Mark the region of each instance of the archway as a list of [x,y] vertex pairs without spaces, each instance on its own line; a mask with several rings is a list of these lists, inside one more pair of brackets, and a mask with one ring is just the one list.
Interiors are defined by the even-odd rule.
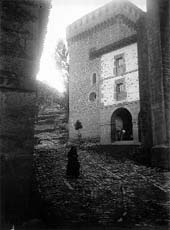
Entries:
[[120,108],[113,112],[113,113],[111,117],[111,142],[118,141],[127,140],[133,140],[133,132],[132,117],[130,113],[127,109],[123,108]]

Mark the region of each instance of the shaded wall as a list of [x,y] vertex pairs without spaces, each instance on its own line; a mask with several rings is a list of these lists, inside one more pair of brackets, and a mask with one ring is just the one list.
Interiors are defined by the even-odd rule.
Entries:
[[35,79],[39,67],[39,63],[42,47],[43,39],[45,34],[47,21],[49,2],[41,1],[35,1],[5,0],[0,3],[1,24],[0,51],[0,106],[1,110],[0,117],[0,146],[1,168],[1,204],[2,222],[7,222],[16,223],[27,218],[29,211],[32,174],[32,157],[34,146],[34,129],[35,107],[36,98],[35,87]]
[[148,0],[147,4],[148,8],[147,20],[148,32],[148,41],[149,63],[149,72],[151,95],[152,121],[153,144],[152,153],[152,164],[155,165],[167,168],[170,168],[170,163],[169,159],[170,153],[170,138],[169,134],[170,128],[170,74],[169,70],[170,66],[170,26],[170,11],[169,4],[170,4],[168,0],[159,0],[155,1],[151,0]]
[[138,29],[139,51],[139,66],[140,88],[142,127],[142,137],[143,147],[151,150],[150,154],[151,156],[151,162],[153,166],[158,166],[166,168],[170,168],[170,120],[170,4],[168,0],[147,0],[147,17],[140,20]]
[[147,32],[147,25],[146,16],[143,16],[138,20],[137,29],[138,53],[139,83],[140,103],[140,109],[141,107],[140,113],[141,125],[140,123],[141,133],[141,141],[142,147],[148,156],[148,160],[149,160],[151,152],[150,151],[152,147],[153,143],[152,131],[151,118],[151,93],[150,89],[149,68],[148,47],[148,40],[146,30]]

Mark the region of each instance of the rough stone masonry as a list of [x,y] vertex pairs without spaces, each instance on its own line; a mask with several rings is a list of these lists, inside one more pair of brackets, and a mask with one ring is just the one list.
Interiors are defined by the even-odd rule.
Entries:
[[[129,2],[125,1],[120,2],[114,1],[102,7],[78,20],[67,28],[67,36],[70,58],[70,75],[69,84],[70,102],[69,135],[70,139],[76,139],[76,133],[74,129],[74,123],[79,119],[83,124],[82,137],[96,140],[103,144],[108,144],[123,140],[136,142],[140,141],[144,153],[149,155],[153,166],[157,166],[170,168],[170,73],[169,69],[170,63],[170,4],[168,0],[159,1],[147,0],[147,7],[148,9],[146,14]],[[125,132],[125,136],[120,135],[123,129]]]
[[36,93],[35,92],[35,77],[37,73],[44,35],[46,28],[48,10],[49,6],[49,2],[41,1],[2,0],[0,3],[1,25],[0,50],[0,106],[1,110],[0,117],[0,145],[1,171],[0,175],[1,199],[1,221],[3,222],[16,223],[27,218],[30,210],[30,198],[32,174],[32,158],[34,147],[34,130],[35,108]]
[[170,134],[169,136],[170,128],[170,99],[170,83],[169,85],[170,74],[169,70],[170,64],[170,40],[169,36],[170,32],[170,6],[169,1],[164,0],[162,1],[158,1],[147,0],[147,13],[146,18],[141,18],[138,27],[138,35],[139,72],[140,100],[141,107],[142,131],[143,140],[142,138],[142,146],[151,156],[152,165],[170,169]]
[[140,130],[138,128],[140,107],[139,100],[138,56],[137,47],[137,24],[138,20],[144,13],[134,5],[127,1],[113,1],[87,15],[75,22],[67,28],[67,36],[70,58],[70,77],[69,82],[70,104],[69,133],[70,139],[76,139],[76,132],[74,128],[74,123],[78,120],[82,121],[83,129],[81,130],[83,138],[99,140],[101,144],[109,144],[119,140],[119,131],[125,130],[124,136],[122,136],[122,140],[128,141],[139,142]]

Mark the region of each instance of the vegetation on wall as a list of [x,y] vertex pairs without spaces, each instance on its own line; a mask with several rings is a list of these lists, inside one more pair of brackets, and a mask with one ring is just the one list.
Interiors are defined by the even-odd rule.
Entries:
[[66,92],[65,90],[64,95],[62,102],[63,101],[66,110],[67,116],[67,120],[69,116],[69,69],[68,54],[68,50],[66,46],[66,45],[63,40],[59,40],[57,44],[55,52],[55,56],[56,66],[57,68],[61,73],[64,80]]

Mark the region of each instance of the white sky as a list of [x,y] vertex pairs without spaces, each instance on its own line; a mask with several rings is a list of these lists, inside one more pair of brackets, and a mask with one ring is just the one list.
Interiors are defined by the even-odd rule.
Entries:
[[[67,26],[83,16],[88,13],[111,1],[112,0],[52,0],[52,6],[49,17],[47,32],[46,36],[42,55],[40,63],[40,70],[37,76],[37,80],[38,79],[45,82],[49,85],[55,88],[60,92],[62,92],[66,89],[64,89],[63,79],[61,73],[56,69],[55,64],[54,53],[55,49],[58,39],[62,38],[65,39],[65,32]],[[146,11],[146,0],[128,0],[130,1],[145,11]]]

